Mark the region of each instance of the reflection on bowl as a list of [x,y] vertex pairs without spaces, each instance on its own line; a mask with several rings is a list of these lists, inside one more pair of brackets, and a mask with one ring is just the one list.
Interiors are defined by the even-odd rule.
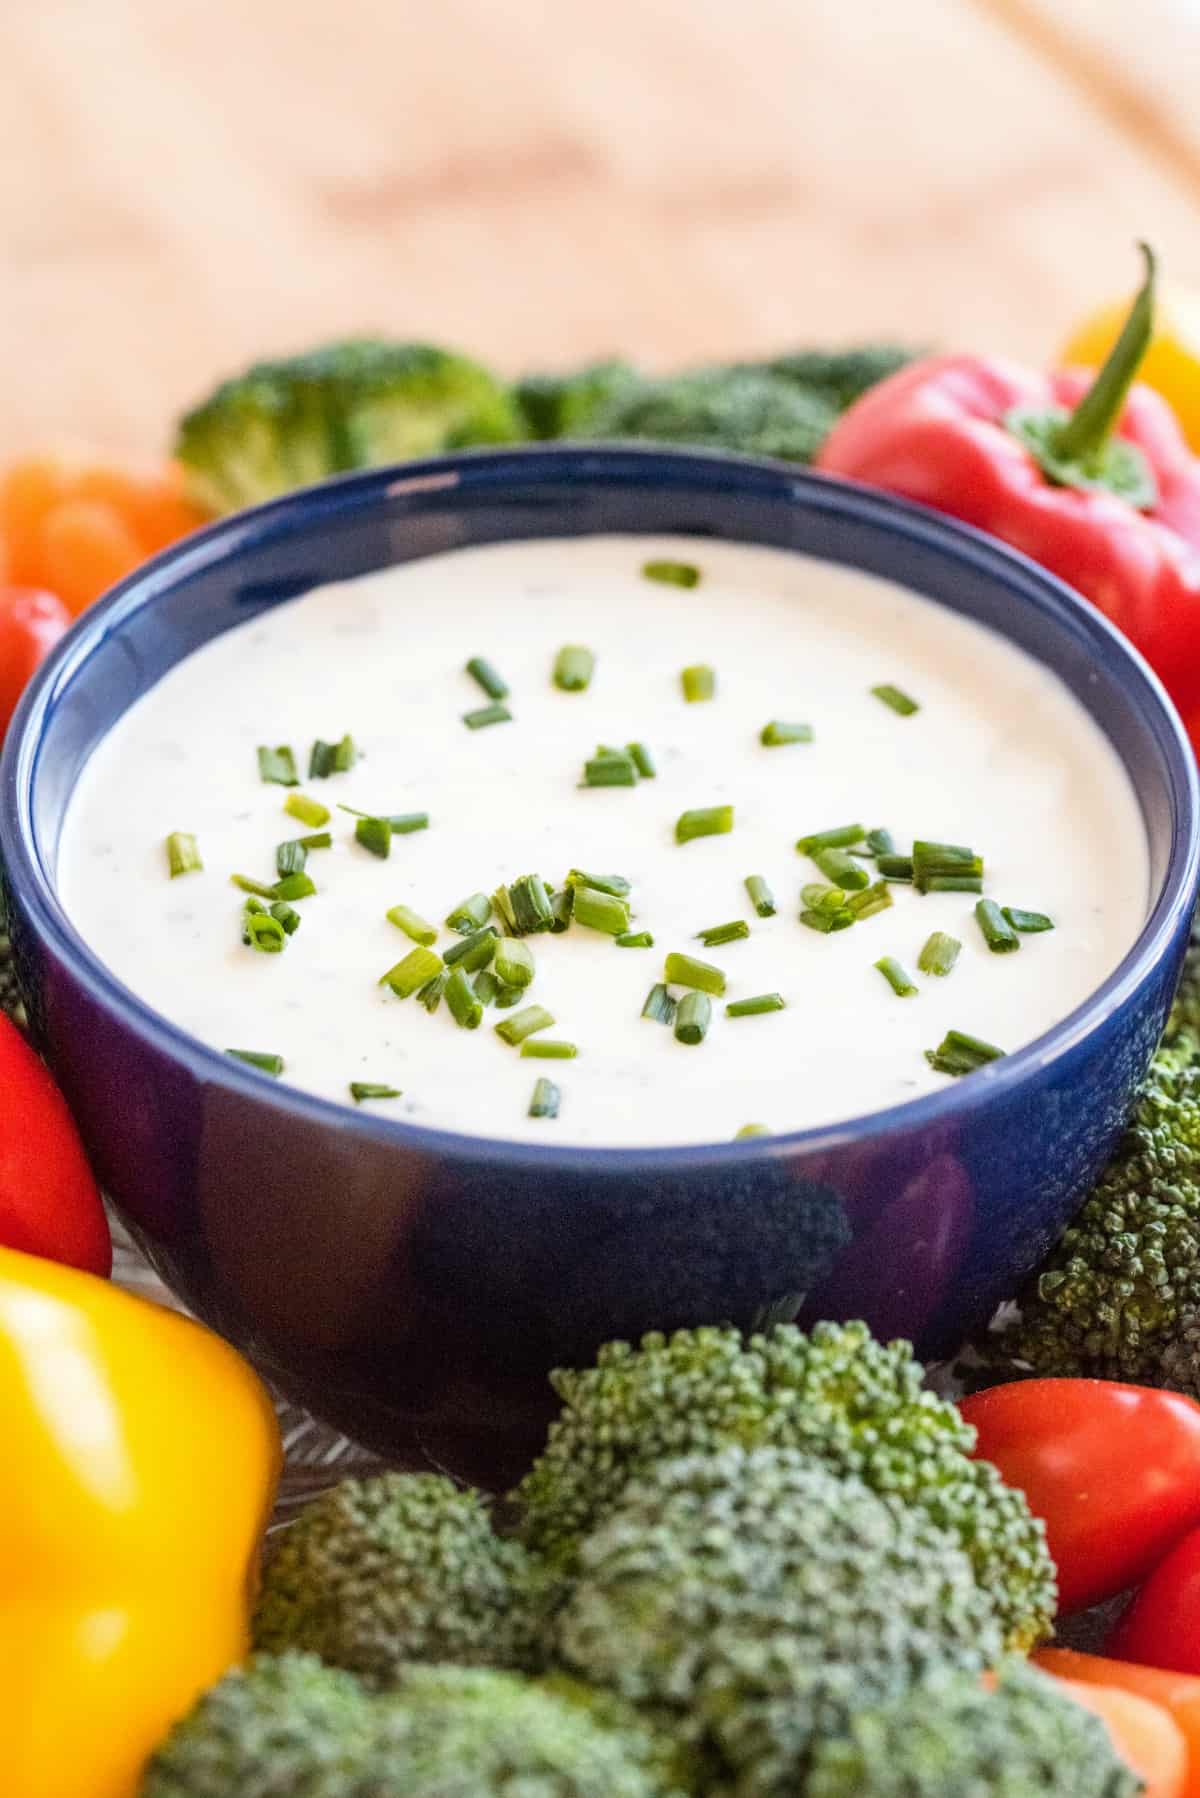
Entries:
[[[1161,1030],[1187,937],[1198,872],[1194,766],[1175,719],[1148,669],[1094,612],[1062,585],[992,541],[912,507],[781,466],[654,451],[552,449],[480,454],[335,482],[212,527],[140,571],[78,625],[26,697],[0,763],[0,848],[9,872],[15,941],[36,1032],[72,1103],[103,1182],[158,1269],[194,1309],[246,1349],[278,1386],[362,1440],[487,1481],[511,1478],[537,1443],[549,1410],[548,1368],[588,1356],[604,1338],[703,1322],[862,1315],[884,1334],[911,1334],[926,1355],[945,1351],[982,1320],[1046,1248],[1105,1159]],[[66,917],[54,889],[58,839],[67,799],[93,746],[136,697],[190,651],[251,614],[308,588],[468,543],[592,532],[689,533],[793,548],[895,579],[1002,632],[1058,673],[1111,738],[1132,779],[1145,819],[1153,878],[1152,912],[1125,962],[1081,1008],[1033,1044],[934,1095],[837,1127],[701,1147],[604,1150],[494,1141],[359,1114],[273,1082],[199,1044],[138,1002],[94,957]]]

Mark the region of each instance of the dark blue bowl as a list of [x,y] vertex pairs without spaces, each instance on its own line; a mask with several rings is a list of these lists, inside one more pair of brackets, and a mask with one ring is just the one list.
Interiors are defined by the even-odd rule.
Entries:
[[[935,1355],[954,1347],[1045,1251],[1107,1156],[1163,1026],[1188,935],[1197,882],[1197,788],[1193,757],[1158,682],[1127,644],[1070,589],[992,540],[914,507],[776,464],[655,451],[539,449],[479,454],[347,478],[217,525],[150,564],[85,616],[23,701],[0,764],[0,845],[11,887],[14,941],[38,1039],[63,1084],[105,1187],[167,1281],[291,1394],[361,1439],[483,1479],[506,1479],[536,1445],[548,1412],[547,1368],[589,1355],[602,1339],[704,1321],[859,1315]],[[1109,735],[1134,780],[1149,836],[1154,902],[1136,946],[1090,1000],[1033,1044],[944,1091],[844,1125],[754,1141],[655,1150],[564,1148],[491,1140],[380,1120],[276,1084],[205,1047],[141,1004],[95,957],[64,915],[54,885],[62,813],[90,751],[132,701],[191,650],[259,611],[315,586],[469,543],[590,532],[683,532],[793,548],[893,578],[1000,631],[1058,673]]]

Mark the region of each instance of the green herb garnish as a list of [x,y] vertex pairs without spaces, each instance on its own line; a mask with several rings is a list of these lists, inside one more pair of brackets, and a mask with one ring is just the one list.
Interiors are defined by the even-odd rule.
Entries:
[[863,921],[894,904],[887,882],[880,880],[862,889],[849,893],[845,904],[856,921]]
[[477,892],[460,903],[446,916],[445,925],[460,934],[468,934],[479,928],[488,921],[492,910],[492,902],[485,893]]
[[381,977],[379,984],[387,986],[398,998],[405,999],[430,983],[443,972],[443,959],[427,947],[421,946],[415,948]]
[[331,833],[327,831],[320,831],[295,840],[301,844],[306,851],[320,849],[325,849],[331,847],[333,841]]
[[771,1134],[769,1127],[762,1123],[749,1123],[740,1127],[735,1133],[734,1140],[741,1140],[764,1136]]
[[878,827],[867,831],[864,850],[858,852],[874,857],[885,855],[894,855],[895,845],[891,832],[885,828]]
[[531,952],[522,940],[509,937],[500,937],[497,942],[495,950],[494,967],[499,984],[523,988],[531,984],[536,970]]
[[525,989],[513,986],[500,986],[493,1000],[497,1009],[508,1009],[522,1001],[525,996]]
[[554,921],[548,891],[539,875],[526,875],[508,885],[498,887],[492,896],[492,904],[506,926],[506,934],[519,936],[551,929]]
[[464,965],[457,965],[449,971],[444,992],[444,996],[449,1010],[459,1027],[470,1030],[478,1028],[483,1018],[483,1007],[468,979]]
[[390,855],[392,835],[392,827],[389,819],[381,817],[360,817],[356,819],[354,832],[357,842],[372,854],[381,859],[387,859]]
[[845,909],[847,898],[845,891],[837,886],[811,882],[804,885],[801,890],[801,903],[804,908],[819,913],[832,913]]
[[895,957],[883,956],[872,965],[882,974],[896,996],[914,996],[919,990],[907,972]]
[[447,968],[461,964],[465,972],[475,972],[491,963],[499,940],[498,934],[493,926],[488,925],[453,944],[444,951],[443,959]]
[[535,1083],[528,1113],[530,1118],[557,1118],[559,1111],[561,1095],[559,1087],[551,1080],[541,1077]]
[[654,946],[654,937],[649,931],[641,931],[636,933],[626,932],[614,937],[615,945],[624,948],[633,948],[640,949]]
[[676,1002],[671,996],[665,984],[659,983],[652,987],[642,1008],[641,1017],[669,1025],[672,1024],[676,1010]]
[[196,837],[192,833],[180,832],[171,832],[166,839],[166,848],[170,879],[195,871],[202,871],[203,865],[198,849]]
[[858,860],[845,849],[837,847],[826,847],[813,852],[811,859],[830,882],[847,892],[865,889],[869,884],[869,875]]
[[750,926],[743,920],[736,920],[720,925],[706,928],[695,935],[707,947],[720,946],[727,943],[748,938],[750,934]]
[[471,657],[466,664],[466,671],[489,697],[492,701],[502,701],[508,697],[511,690],[489,661],[482,657]]
[[586,887],[621,898],[627,898],[632,890],[632,883],[624,876],[617,874],[593,874],[572,867],[566,878],[566,885],[570,888]]
[[232,883],[242,891],[264,899],[272,899],[277,897],[274,886],[260,882],[244,875],[235,873],[230,878]]
[[577,924],[615,936],[625,934],[629,928],[630,919],[628,902],[624,899],[597,889],[577,886],[574,890],[573,918]]
[[1004,917],[1014,930],[1023,933],[1040,933],[1055,929],[1053,920],[1047,914],[1013,907],[1003,906],[1002,911]]
[[301,922],[300,914],[288,903],[281,901],[277,901],[272,904],[269,909],[270,916],[282,925],[286,935],[290,936],[299,929]]
[[727,1017],[756,1016],[784,1009],[785,1001],[779,993],[773,992],[728,1003],[725,1008]]
[[438,930],[404,904],[397,904],[389,909],[386,914],[387,920],[406,934],[412,941],[423,946],[428,946],[435,942]]
[[493,1002],[502,989],[502,985],[490,968],[485,968],[476,975],[473,985],[473,989],[477,998],[485,1007]]
[[952,971],[962,947],[960,940],[942,931],[935,931],[930,935],[918,955],[917,964],[919,970],[933,976],[944,977]]
[[277,881],[271,890],[271,897],[279,901],[290,902],[314,895],[318,891],[307,872],[299,872],[284,877]]
[[626,745],[626,752],[632,760],[641,778],[656,778],[657,769],[647,745],[640,742],[633,742]]
[[701,580],[701,571],[697,566],[689,563],[667,559],[645,561],[640,572],[646,579],[687,589],[695,588]]
[[363,1082],[349,1082],[349,1089],[352,1097],[356,1103],[372,1100],[384,1100],[402,1097],[401,1091],[389,1085]]
[[924,1052],[929,1065],[937,1071],[960,1077],[976,1070],[989,1062],[1004,1056],[1006,1052],[980,1039],[956,1030],[949,1030],[936,1050]]
[[692,989],[684,995],[677,1006],[674,1022],[674,1034],[677,1041],[690,1045],[696,1045],[702,1042],[707,1033],[711,1019],[711,1003],[705,991]]
[[760,734],[760,744],[769,747],[811,743],[814,738],[812,726],[806,723],[796,723],[774,720],[764,726]]
[[745,879],[744,883],[751,902],[757,914],[761,918],[776,915],[776,905],[774,897],[764,878],[759,875],[751,875]]
[[912,847],[912,881],[919,892],[953,890],[981,890],[957,885],[950,887],[940,884],[945,881],[982,881],[983,859],[968,846],[917,839]]
[[715,694],[716,680],[715,671],[708,665],[692,665],[681,670],[681,685],[685,702],[692,703],[711,701]]
[[298,793],[289,793],[284,802],[284,810],[302,822],[315,829],[327,824],[331,815],[328,808],[311,798]]
[[243,918],[243,943],[260,952],[273,954],[282,952],[286,942],[286,933],[282,923],[267,912],[261,910],[254,913],[246,913]]
[[799,919],[802,924],[822,934],[830,934],[851,927],[855,921],[853,913],[843,906],[839,908],[818,910],[806,907],[800,911]]
[[876,859],[876,869],[881,877],[891,882],[910,883],[913,879],[914,866],[912,857],[890,853],[880,853]]
[[718,996],[724,995],[726,983],[725,973],[717,967],[682,953],[673,952],[666,955],[664,977],[666,981]]
[[675,828],[676,843],[682,844],[700,837],[718,834],[726,834],[732,831],[734,819],[734,806],[727,804],[685,811],[678,817]]
[[1005,917],[996,902],[987,898],[981,898],[975,906],[975,916],[989,950],[994,953],[1008,953],[1018,950],[1020,946],[1019,936]]
[[274,1077],[278,1077],[283,1073],[285,1065],[283,1057],[277,1054],[235,1049],[227,1049],[223,1052],[228,1056]]
[[417,996],[418,1002],[422,1004],[429,1014],[433,1014],[439,1008],[448,978],[448,973],[444,970],[418,989]]
[[285,744],[276,747],[258,746],[257,756],[260,779],[264,782],[293,787],[300,784],[292,749]]
[[583,646],[569,645],[560,649],[556,658],[553,670],[553,682],[561,690],[567,692],[586,691],[591,681],[595,665],[595,658],[591,650]]
[[864,839],[866,833],[864,827],[858,823],[808,834],[797,841],[796,851],[811,858],[816,852],[828,849],[845,848]]
[[307,847],[299,840],[282,841],[276,848],[276,865],[278,874],[281,878],[293,874],[303,872],[307,858]]
[[585,762],[583,787],[636,786],[638,777],[636,766],[632,758],[624,752],[609,751]]
[[564,1059],[574,1059],[578,1053],[577,1045],[570,1042],[538,1036],[531,1036],[520,1044],[520,1053],[523,1058]]
[[319,739],[314,741],[310,754],[308,774],[310,778],[327,778],[333,774],[351,771],[357,760],[357,752],[352,736],[348,733],[336,743],[329,743]]
[[550,929],[553,934],[561,934],[569,928],[573,913],[574,895],[574,887],[567,886],[564,890],[550,894],[552,918]]
[[471,711],[462,715],[462,722],[472,731],[512,720],[512,714],[504,704],[497,702]]
[[900,716],[909,716],[918,712],[920,708],[918,703],[894,685],[886,683],[871,687],[870,692]]
[[555,1022],[553,1015],[543,1006],[534,1004],[497,1023],[494,1027],[496,1033],[503,1041],[511,1046],[518,1046],[535,1033],[553,1026]]

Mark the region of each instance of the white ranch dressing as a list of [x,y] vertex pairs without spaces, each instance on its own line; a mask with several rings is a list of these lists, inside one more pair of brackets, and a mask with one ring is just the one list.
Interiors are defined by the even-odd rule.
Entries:
[[[599,536],[468,548],[311,592],[236,628],[189,656],[131,708],[91,756],[67,811],[58,867],[62,901],[85,940],[135,994],[210,1046],[282,1053],[288,1082],[347,1103],[349,1081],[389,1082],[404,1094],[371,1110],[398,1121],[553,1144],[648,1145],[725,1140],[750,1121],[780,1132],[845,1120],[946,1086],[923,1057],[952,1026],[1014,1051],[1062,1018],[1101,983],[1132,945],[1148,910],[1148,851],[1133,788],[1111,745],[1057,677],[997,635],[897,585],[785,551],[692,539]],[[380,988],[378,978],[413,946],[384,916],[402,902],[439,927],[438,950],[456,940],[441,922],[457,901],[534,870],[558,886],[571,866],[629,877],[635,928],[653,931],[654,948],[628,951],[586,928],[526,937],[537,968],[528,996],[555,1014],[553,1035],[579,1044],[575,1061],[531,1061],[496,1037],[494,1007],[474,1033]],[[800,887],[823,876],[793,846],[800,835],[853,821],[889,827],[904,852],[915,835],[971,845],[985,856],[985,891],[1000,903],[1048,912],[1058,927],[1002,957],[986,950],[968,894],[926,895],[895,885],[892,909],[828,937],[798,923]],[[259,782],[255,746],[291,743],[303,778],[311,740],[350,731],[364,756],[352,772],[300,785],[327,806],[432,814],[428,831],[396,838],[385,862],[353,842],[353,817],[333,809],[334,848],[308,857],[318,895],[299,902],[303,925],[278,956],[243,947],[234,870],[272,881],[275,844],[309,829],[283,811],[285,788]],[[721,966],[729,982],[703,1045],[689,1048],[639,1013],[671,949]],[[599,743],[649,745],[659,772],[633,789],[579,790],[583,764]],[[470,655],[488,656],[509,684],[514,722],[470,732],[461,714],[488,701],[463,670]],[[593,648],[597,669],[588,692],[560,693],[549,678],[557,649],[570,642]],[[736,806],[733,833],[676,845],[679,812],[727,802]],[[943,980],[916,973],[918,950],[934,928],[963,940],[956,969]],[[704,577],[693,591],[647,582],[638,571],[652,556],[696,562]],[[176,829],[196,834],[205,871],[169,880],[163,839]],[[769,719],[812,722],[813,744],[764,749],[758,735]],[[713,702],[685,704],[679,670],[700,662],[718,671]],[[779,990],[786,1011],[728,1020],[725,1001]],[[872,963],[893,954],[918,981],[918,997],[897,998]],[[526,1117],[539,1074],[563,1089],[557,1120]],[[893,682],[921,702],[916,716],[899,717],[868,692],[878,682]],[[743,916],[750,939],[705,950],[695,932]],[[757,919],[742,882],[756,872],[774,889],[778,915]]]

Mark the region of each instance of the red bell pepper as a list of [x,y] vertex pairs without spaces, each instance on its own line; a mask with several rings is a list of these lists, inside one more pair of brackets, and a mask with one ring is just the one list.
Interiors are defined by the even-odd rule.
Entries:
[[1159,675],[1200,742],[1200,460],[1193,456],[1167,403],[1149,388],[1131,386],[1153,328],[1155,259],[1143,244],[1147,275],[1121,335],[1098,375],[1073,370],[1043,376],[1008,361],[958,354],[918,360],[869,390],[837,422],[817,458],[819,468],[900,494],[988,531],[1034,559],[1082,592],[1135,644]]
[[1116,1658],[1182,1673],[1200,1674],[1200,1528],[1185,1536],[1157,1566],[1136,1595],[1105,1644],[1105,1653]]
[[9,1019],[0,1013],[0,1246],[50,1258],[100,1276],[111,1271],[111,1239],[99,1192],[66,1102],[43,1062]]

